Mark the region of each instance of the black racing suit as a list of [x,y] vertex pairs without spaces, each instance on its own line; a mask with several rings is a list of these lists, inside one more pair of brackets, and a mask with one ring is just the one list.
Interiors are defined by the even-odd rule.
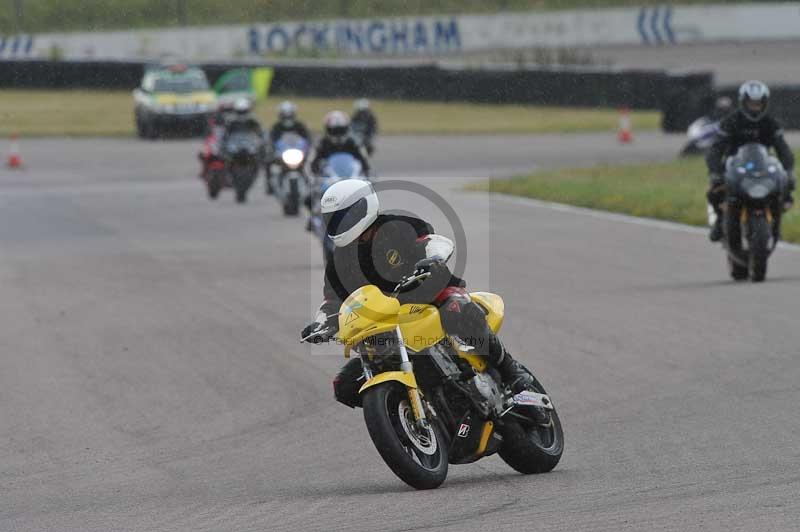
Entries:
[[325,160],[335,153],[348,153],[352,155],[361,162],[365,175],[369,175],[369,165],[367,157],[352,137],[348,136],[342,143],[335,143],[327,137],[322,138],[315,148],[315,156],[311,164],[311,171],[316,175],[320,175],[322,169],[322,165]]
[[263,143],[264,131],[259,121],[251,115],[237,115],[227,120],[225,126],[225,132],[223,136],[222,143],[223,150],[228,139],[232,134],[242,132],[250,132],[258,136],[260,141],[259,148],[259,157],[262,161],[266,155],[266,148]]
[[270,139],[273,146],[280,138],[283,134],[290,133],[294,133],[305,139],[310,145],[311,141],[311,134],[307,127],[300,120],[295,120],[291,125],[287,125],[280,121],[276,122],[272,127],[270,133]]
[[351,118],[351,126],[352,130],[357,132],[362,136],[362,140],[367,153],[371,155],[374,150],[373,140],[378,131],[377,118],[371,110],[367,109],[362,109],[354,112]]
[[748,118],[739,109],[720,121],[718,139],[708,152],[706,157],[706,161],[709,173],[710,187],[707,195],[709,203],[720,216],[721,205],[724,200],[724,193],[722,185],[724,185],[725,164],[728,157],[734,155],[739,148],[748,143],[758,143],[773,149],[790,177],[790,192],[794,187],[794,156],[784,137],[783,129],[778,121],[770,115],[766,115],[758,121],[753,121]]
[[[362,286],[373,284],[386,293],[391,293],[401,279],[413,272],[418,261],[426,258],[426,236],[434,233],[433,228],[421,219],[401,215],[381,214],[375,222],[354,242],[344,247],[335,249],[332,260],[328,262],[325,273],[324,298],[320,311],[328,315],[338,313],[342,302],[351,293]],[[474,347],[476,352],[487,357],[495,368],[505,359],[505,349],[488,325],[483,311],[469,296],[465,289],[466,283],[451,273],[443,262],[437,262],[431,269],[432,276],[412,290],[400,294],[398,298],[402,304],[411,303],[433,304],[438,306],[442,325],[448,334],[457,336]],[[346,364],[334,381],[334,390],[337,400],[351,407],[360,405],[358,380],[362,375],[361,360],[356,358]]]
[[225,123],[226,129],[225,138],[236,132],[247,131],[251,131],[263,138],[263,129],[259,121],[249,114],[245,116],[236,116],[227,120],[226,125]]

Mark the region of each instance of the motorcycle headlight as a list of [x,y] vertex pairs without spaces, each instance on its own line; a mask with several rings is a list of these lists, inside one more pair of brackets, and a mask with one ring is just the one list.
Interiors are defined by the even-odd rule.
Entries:
[[287,167],[294,169],[299,167],[302,163],[304,158],[304,154],[302,150],[294,148],[283,151],[281,156],[282,160]]
[[772,194],[776,187],[775,181],[770,180],[762,180],[755,182],[748,180],[748,182],[744,183],[744,189],[749,197],[756,200],[761,200]]

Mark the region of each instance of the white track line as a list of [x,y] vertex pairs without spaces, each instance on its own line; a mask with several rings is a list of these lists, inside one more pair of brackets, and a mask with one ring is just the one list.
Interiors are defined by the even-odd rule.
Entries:
[[[520,205],[546,209],[604,220],[671,231],[697,235],[707,235],[708,230],[705,228],[650,218],[645,218],[569,205],[503,194],[493,193],[492,198],[501,200]],[[779,242],[778,248],[793,251],[800,251],[800,246],[791,243]]]

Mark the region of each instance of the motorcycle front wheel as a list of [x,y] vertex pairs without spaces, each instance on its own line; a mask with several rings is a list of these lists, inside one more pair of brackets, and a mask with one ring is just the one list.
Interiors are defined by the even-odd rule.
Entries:
[[424,429],[418,428],[409,402],[407,388],[396,382],[387,382],[373,387],[365,392],[362,401],[365,422],[372,441],[385,462],[394,473],[407,484],[417,489],[432,489],[441,485],[446,478],[448,470],[448,453],[445,441],[435,423]]
[[771,235],[771,230],[769,222],[765,216],[750,216],[748,220],[749,270],[751,282],[763,282],[766,278],[768,258],[770,253],[769,247],[769,243]]
[[217,199],[223,187],[223,183],[224,177],[220,171],[216,170],[209,170],[209,174],[207,184],[207,191],[209,199],[213,200]]
[[299,187],[296,179],[294,179],[289,181],[289,190],[283,205],[283,209],[284,215],[291,216],[295,216],[299,214],[299,205],[300,201],[299,196]]

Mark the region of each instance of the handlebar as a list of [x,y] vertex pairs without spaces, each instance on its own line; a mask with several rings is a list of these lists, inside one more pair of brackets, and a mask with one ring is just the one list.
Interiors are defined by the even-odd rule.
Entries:
[[423,273],[415,275],[408,277],[403,277],[400,282],[395,288],[393,294],[396,297],[403,289],[408,287],[414,283],[426,279],[432,275],[431,272],[423,272]]

